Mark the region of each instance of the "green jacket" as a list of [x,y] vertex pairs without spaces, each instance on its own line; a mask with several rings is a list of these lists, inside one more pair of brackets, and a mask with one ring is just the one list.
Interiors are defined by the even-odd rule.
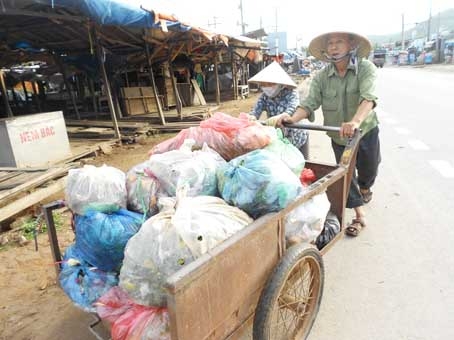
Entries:
[[[340,127],[343,122],[347,122],[351,120],[355,114],[360,103],[363,99],[376,102],[377,98],[375,94],[376,66],[366,59],[359,60],[357,72],[354,65],[350,64],[344,77],[340,78],[334,65],[330,64],[317,73],[310,86],[309,94],[299,105],[310,113],[309,120],[314,122],[314,111],[321,106],[324,119],[324,125]],[[378,125],[378,120],[375,112],[373,109],[360,126],[363,135]],[[347,143],[347,139],[340,139],[338,132],[326,132],[337,144],[344,145]]]

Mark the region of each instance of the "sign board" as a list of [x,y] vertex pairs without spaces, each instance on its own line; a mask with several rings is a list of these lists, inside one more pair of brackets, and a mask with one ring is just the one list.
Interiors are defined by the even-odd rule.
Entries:
[[0,166],[7,167],[15,167],[20,168],[42,166],[47,166],[71,156],[71,152],[63,114],[60,110],[55,112],[41,113],[4,119],[0,119]]

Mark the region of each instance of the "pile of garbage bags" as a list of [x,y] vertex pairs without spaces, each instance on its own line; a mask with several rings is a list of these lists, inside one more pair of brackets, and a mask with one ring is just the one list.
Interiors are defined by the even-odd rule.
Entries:
[[[98,167],[87,165],[79,169],[70,170],[65,194],[67,205],[74,215],[75,242],[66,249],[59,279],[63,289],[76,305],[87,311],[97,313],[112,324],[112,339],[170,339],[169,319],[166,307],[166,291],[164,286],[168,278],[265,214],[279,211],[305,193],[305,188],[300,178],[305,164],[304,157],[278,130],[248,121],[244,115],[237,118],[219,112],[196,128],[184,129],[175,137],[159,144],[152,149],[148,158],[125,172],[106,165]],[[320,194],[291,212],[285,220],[288,237],[296,236],[307,242],[325,245],[336,230],[323,225],[329,209],[329,202],[325,194]]]

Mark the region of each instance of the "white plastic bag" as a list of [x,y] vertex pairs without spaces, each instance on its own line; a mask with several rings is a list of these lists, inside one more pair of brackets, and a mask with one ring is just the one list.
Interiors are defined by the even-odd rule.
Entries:
[[86,211],[91,209],[107,213],[118,210],[120,207],[126,209],[127,195],[124,172],[116,168],[110,166],[104,165],[100,167],[96,167],[92,165],[86,165],[82,168],[69,170],[68,175],[65,192],[66,202],[67,206],[75,213],[80,215],[84,215]]
[[166,302],[164,285],[168,277],[212,248],[252,222],[251,218],[238,208],[230,206],[220,198],[210,196],[180,197],[177,202],[175,198],[166,198],[159,204],[164,204],[159,213],[146,221],[138,233],[129,240],[125,250],[125,256],[120,275],[120,285],[136,303],[151,306],[164,306]]
[[188,184],[189,189],[188,196],[207,195],[217,195],[217,188],[216,169],[221,165],[227,162],[216,152],[204,144],[201,150],[192,151],[191,148],[195,141],[187,139],[180,149],[159,154],[155,154],[150,157],[150,169],[156,176],[159,180],[164,190],[171,196],[175,196],[178,188]]
[[287,239],[293,237],[299,238],[299,241],[308,242],[314,241],[323,229],[325,219],[330,208],[330,203],[325,192],[313,197],[292,210],[285,218],[285,234]]

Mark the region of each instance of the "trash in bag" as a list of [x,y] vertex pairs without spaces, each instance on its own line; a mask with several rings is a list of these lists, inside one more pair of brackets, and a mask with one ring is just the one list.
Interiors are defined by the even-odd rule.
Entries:
[[126,174],[127,206],[129,210],[142,213],[148,217],[152,216],[158,212],[157,203],[158,197],[163,194],[159,180],[155,176],[150,169],[150,161],[149,160],[134,166]]
[[127,293],[118,286],[114,286],[97,300],[93,305],[96,307],[96,312],[102,320],[106,320],[111,323],[113,323],[122,315],[135,304],[129,297]]
[[327,197],[326,193],[321,193],[300,204],[285,216],[284,224],[285,226],[285,234],[287,241],[291,243],[297,242],[307,242],[309,243],[315,240],[322,231],[327,214],[330,208],[330,203]]
[[120,287],[117,286],[112,288],[95,303],[97,313],[103,320],[107,320],[111,325],[111,330],[112,340],[140,339],[155,340],[170,340],[170,329],[168,312],[166,308],[147,307],[135,304],[129,297]]
[[281,129],[274,129],[277,138],[273,138],[269,145],[268,145],[263,149],[271,152],[282,160],[295,174],[295,175],[299,176],[304,168],[305,163],[305,159],[303,155],[288,139],[284,137]]
[[315,242],[318,249],[320,250],[328,244],[340,231],[340,223],[337,217],[334,213],[330,211],[327,215],[326,219],[324,223],[324,228],[321,233],[317,238]]
[[162,187],[169,196],[175,196],[178,187],[185,185],[189,186],[188,196],[209,195],[214,196],[218,195],[216,172],[217,169],[226,162],[218,153],[211,149],[205,143],[202,148],[203,149],[192,151],[195,141],[188,138],[179,150],[170,151],[162,154],[155,154],[150,157],[150,169],[160,182]]
[[98,167],[91,165],[86,165],[82,168],[69,170],[66,186],[65,194],[67,206],[76,214],[83,215],[89,210],[93,210],[105,212],[117,211],[120,207],[126,208],[127,196],[125,181],[125,175],[121,170],[105,165]]
[[138,305],[134,305],[116,320],[112,325],[111,332],[112,340],[171,340],[169,315],[166,308],[150,307]]
[[74,219],[76,239],[75,248],[85,261],[98,268],[105,271],[114,271],[119,269],[124,256],[124,249],[128,240],[140,229],[144,219],[142,214],[131,212],[125,209],[121,209],[112,213],[104,213],[96,211],[88,211],[85,216],[79,215],[75,215]]
[[302,191],[302,186],[298,178],[288,167],[285,163],[269,151],[260,149],[262,150],[256,150],[232,160],[218,170],[217,174],[219,191],[226,202],[238,207],[246,212],[255,219],[267,213],[279,211],[284,208],[298,196]]
[[77,306],[88,312],[95,312],[95,308],[93,304],[112,287],[118,285],[118,279],[116,273],[102,271],[88,264],[75,249],[73,245],[66,249],[63,259],[62,265],[62,269],[59,275],[59,281],[61,286],[64,291],[73,302]]
[[262,148],[269,144],[271,139],[268,128],[263,126],[257,122],[249,122],[246,114],[242,114],[237,118],[218,112],[213,115],[213,117],[201,122],[199,127],[192,127],[180,131],[177,136],[162,142],[157,145],[150,150],[149,154],[158,154],[173,150],[179,149],[187,138],[195,140],[195,147],[201,148],[204,143],[221,155],[227,161],[251,151]]
[[187,197],[159,199],[164,204],[159,213],[146,221],[138,233],[129,240],[125,250],[125,256],[120,273],[120,285],[136,303],[152,306],[166,306],[166,293],[164,286],[167,278],[232,235],[252,222],[251,218],[238,208],[230,206],[220,198],[211,196]]

